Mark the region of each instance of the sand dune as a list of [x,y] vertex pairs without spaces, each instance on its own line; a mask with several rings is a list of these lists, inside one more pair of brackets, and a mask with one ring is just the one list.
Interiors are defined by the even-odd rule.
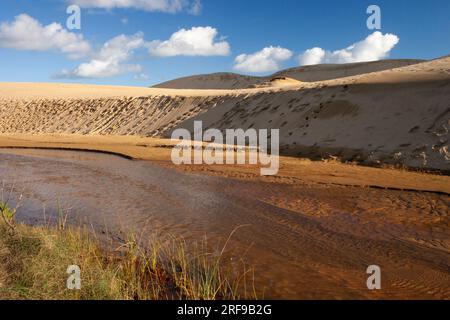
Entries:
[[[187,90],[48,84],[0,84],[0,133],[13,134],[72,134],[127,135],[153,137],[170,137],[172,130],[181,127],[191,129],[194,120],[204,120],[204,128],[279,128],[283,154],[314,157],[333,157],[370,164],[400,164],[415,168],[450,170],[450,154],[448,146],[448,135],[450,112],[450,57],[439,59],[398,68],[318,82],[300,82],[280,80],[282,85],[264,85],[251,89],[227,90]],[[341,70],[350,70],[356,66],[340,66]],[[368,69],[367,65],[357,65]]]
[[193,89],[242,89],[250,87],[256,87],[275,78],[285,77],[304,82],[314,82],[335,79],[363,74],[407,66],[423,62],[422,60],[405,60],[387,60],[361,63],[343,64],[318,65],[301,67],[297,67],[281,71],[266,77],[258,77],[241,75],[233,73],[217,73],[206,75],[200,75],[181,78],[162,83],[154,86],[154,88]]
[[346,160],[374,163],[395,163],[417,168],[436,168],[444,170],[450,170],[450,155],[448,147],[448,131],[450,124],[450,57],[406,67],[331,81],[318,82],[313,86],[296,90],[285,90],[270,94],[264,93],[244,96],[236,102],[230,99],[225,104],[191,118],[176,127],[191,128],[194,120],[202,120],[205,127],[224,128],[280,128],[282,153],[287,154],[317,157],[333,155]]
[[288,77],[274,77],[268,81],[249,86],[249,88],[277,88],[294,87],[298,86],[297,87],[301,85],[301,81],[296,80]]
[[96,85],[74,84],[50,83],[0,83],[0,99],[5,100],[19,100],[64,99],[85,99],[108,98],[137,97],[165,95],[196,96],[205,96],[222,95],[227,91],[221,90],[189,90],[157,89],[153,88],[139,87],[115,86]]

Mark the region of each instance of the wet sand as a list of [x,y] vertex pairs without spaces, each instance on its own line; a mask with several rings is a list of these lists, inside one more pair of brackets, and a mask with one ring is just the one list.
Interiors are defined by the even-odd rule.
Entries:
[[215,176],[235,178],[245,180],[255,180],[267,182],[280,182],[290,184],[300,183],[306,181],[318,183],[404,190],[427,191],[450,195],[450,176],[384,168],[385,169],[341,163],[337,161],[311,161],[305,158],[281,156],[279,173],[273,177],[260,177],[260,166],[242,165],[205,165],[175,166],[170,159],[172,147],[178,143],[169,139],[153,138],[133,136],[97,135],[84,135],[42,134],[38,135],[22,134],[0,134],[0,148],[35,148],[65,150],[90,151],[112,154],[137,160],[150,160],[162,166],[186,172],[199,172]]
[[[189,170],[178,170],[154,161],[133,161],[111,155],[69,151],[33,150],[0,150],[0,178],[23,190],[25,201],[21,216],[28,223],[42,223],[44,204],[48,215],[55,213],[57,201],[64,208],[69,208],[74,220],[90,221],[99,231],[106,230],[120,238],[128,230],[169,235],[183,236],[188,241],[201,241],[205,235],[214,242],[222,244],[236,227],[243,226],[233,236],[230,246],[230,254],[244,256],[247,262],[255,268],[256,287],[267,298],[303,299],[400,298],[450,299],[450,238],[449,195],[438,193],[367,188],[326,183],[317,179],[276,179],[248,178],[249,172],[240,173],[235,178],[224,176],[218,169],[210,174]],[[366,268],[373,264],[380,265],[382,272],[382,291],[369,291],[366,286]],[[391,169],[383,172],[389,180]],[[382,171],[377,171],[378,179],[383,179]]]

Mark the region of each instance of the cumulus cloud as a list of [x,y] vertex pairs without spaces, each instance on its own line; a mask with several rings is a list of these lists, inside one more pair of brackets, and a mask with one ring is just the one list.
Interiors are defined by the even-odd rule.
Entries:
[[125,73],[140,73],[142,69],[140,65],[125,63],[132,57],[133,53],[136,49],[143,48],[146,44],[141,33],[137,33],[131,36],[120,35],[106,42],[91,61],[81,64],[73,70],[64,70],[55,76],[57,78],[68,78],[72,79],[81,78],[101,78],[114,76]]
[[387,57],[392,49],[396,46],[399,41],[399,37],[393,34],[383,34],[378,31],[376,31],[363,40],[356,43],[344,49],[333,51],[328,51],[317,47],[307,50],[299,56],[299,61],[300,65],[309,65],[325,63],[347,63],[371,61],[379,60]]
[[275,47],[271,46],[263,49],[262,50],[252,54],[242,54],[236,57],[235,62],[234,69],[239,71],[255,73],[270,72],[276,71],[281,68],[280,64],[284,61],[290,59],[293,55],[292,51],[281,47]]
[[26,14],[21,14],[16,16],[13,22],[4,22],[0,24],[0,47],[19,50],[38,51],[44,51],[55,50],[66,54],[71,58],[78,58],[86,55],[90,52],[91,48],[88,42],[84,40],[82,35],[69,32],[58,23],[52,23],[45,26],[32,17]]
[[195,1],[187,0],[71,0],[70,2],[84,8],[100,8],[104,9],[125,8],[132,8],[140,10],[149,11],[156,11],[174,13],[185,10],[189,11],[193,10],[198,13],[201,5],[199,0],[193,0]]
[[299,58],[300,60],[300,65],[313,65],[322,63],[325,59],[326,52],[322,48],[317,47],[310,49],[306,50],[303,54],[301,54]]
[[184,56],[227,56],[230,52],[230,47],[227,41],[221,40],[216,41],[218,31],[214,28],[208,26],[206,27],[194,27],[188,30],[186,29],[182,29],[172,34],[169,40],[163,41],[158,40],[150,42],[149,51],[151,55],[161,57]]

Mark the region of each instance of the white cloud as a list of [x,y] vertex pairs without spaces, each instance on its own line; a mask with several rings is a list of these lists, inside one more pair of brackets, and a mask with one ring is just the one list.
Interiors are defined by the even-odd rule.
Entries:
[[333,51],[326,51],[323,49],[318,47],[306,50],[304,53],[299,56],[299,61],[300,65],[309,65],[325,63],[347,63],[371,61],[376,61],[388,57],[389,53],[397,44],[399,40],[398,36],[391,34],[387,34],[383,35],[380,31],[376,31],[363,40],[356,43],[344,49]]
[[311,49],[306,50],[303,54],[300,55],[300,64],[303,65],[312,65],[319,64],[324,60],[326,53],[322,48],[316,47]]
[[70,2],[84,8],[100,8],[104,9],[125,8],[132,8],[151,12],[156,11],[174,13],[185,10],[189,11],[196,6],[196,3],[200,3],[200,0],[195,0],[193,3],[189,0],[71,0]]
[[224,56],[230,54],[230,47],[227,41],[222,40],[216,41],[218,32],[215,28],[209,27],[194,27],[188,30],[186,29],[182,29],[172,34],[169,40],[163,41],[153,41],[150,43],[149,50],[150,54],[154,56],[166,57],[179,56]]
[[38,51],[43,51],[56,50],[68,55],[70,58],[78,58],[87,55],[91,49],[89,43],[83,39],[81,34],[72,33],[65,29],[58,23],[54,23],[44,26],[38,21],[26,14],[17,15],[12,23],[4,22],[0,24],[0,47],[19,50]]
[[259,73],[266,72],[271,72],[279,70],[281,68],[280,63],[289,59],[293,56],[292,51],[281,47],[275,47],[271,46],[263,49],[262,50],[252,54],[242,54],[236,57],[235,62],[234,69],[245,72]]
[[132,57],[134,50],[145,47],[145,43],[142,33],[137,33],[132,36],[120,35],[106,42],[100,50],[91,61],[81,64],[73,70],[64,70],[54,77],[59,78],[100,78],[109,77],[125,73],[141,73],[141,65],[129,64],[124,63]]

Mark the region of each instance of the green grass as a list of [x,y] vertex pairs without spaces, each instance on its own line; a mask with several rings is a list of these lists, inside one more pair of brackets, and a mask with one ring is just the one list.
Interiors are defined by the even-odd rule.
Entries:
[[[43,299],[48,300],[77,299],[88,300],[119,299],[123,300],[174,299],[210,300],[221,299],[253,299],[257,298],[253,284],[252,272],[241,265],[241,272],[236,272],[236,267],[224,262],[223,251],[216,256],[209,254],[204,244],[188,250],[185,242],[180,239],[173,239],[162,244],[155,241],[145,247],[138,244],[137,240],[131,236],[127,242],[112,249],[105,249],[104,241],[100,241],[93,232],[82,227],[66,227],[64,223],[45,226],[30,226],[14,222],[14,217],[8,220],[9,213],[15,212],[3,203],[0,207],[0,212],[3,218],[0,224],[0,299]],[[68,290],[65,284],[69,276],[66,272],[69,265],[78,265],[81,270],[81,290]]]

